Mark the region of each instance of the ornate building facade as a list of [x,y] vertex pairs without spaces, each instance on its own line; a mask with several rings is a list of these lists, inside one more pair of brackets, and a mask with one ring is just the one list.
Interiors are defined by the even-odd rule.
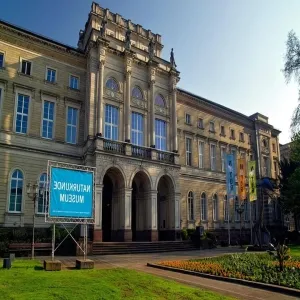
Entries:
[[[259,177],[266,176],[277,178],[278,169],[279,147],[278,137],[280,132],[268,123],[268,118],[258,113],[247,116],[176,87],[180,79],[172,50],[169,62],[161,57],[163,47],[161,36],[93,3],[84,29],[79,32],[78,48],[68,46],[4,22],[0,22],[0,185],[0,225],[8,227],[32,226],[32,214],[36,214],[38,226],[49,226],[44,222],[45,198],[42,194],[37,200],[36,212],[32,201],[26,195],[26,184],[37,181],[41,187],[47,183],[46,169],[48,160],[82,164],[96,167],[96,184],[94,241],[139,241],[174,240],[180,238],[180,230],[201,225],[210,230],[220,230],[239,226],[241,216],[235,213],[236,203],[232,203],[228,212],[227,205],[224,166],[226,153],[234,153],[236,157],[244,157],[257,160]],[[249,228],[249,204],[246,200],[243,226]],[[268,216],[270,224],[278,218],[268,209]],[[253,203],[253,220],[257,219],[258,205]],[[266,206],[274,207],[269,202],[266,198]]]

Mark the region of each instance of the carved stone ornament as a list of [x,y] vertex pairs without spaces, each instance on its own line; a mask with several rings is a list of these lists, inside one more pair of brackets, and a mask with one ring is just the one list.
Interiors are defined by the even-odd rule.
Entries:
[[132,97],[131,102],[133,106],[144,109],[147,109],[147,103],[143,100],[142,100]]
[[122,98],[120,93],[109,89],[105,88],[105,95],[110,98],[116,101],[121,102],[122,102]]

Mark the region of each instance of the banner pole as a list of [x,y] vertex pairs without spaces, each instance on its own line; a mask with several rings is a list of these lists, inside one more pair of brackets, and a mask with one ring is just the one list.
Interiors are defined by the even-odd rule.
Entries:
[[54,261],[54,257],[55,247],[55,222],[53,225],[52,243],[52,261]]
[[231,243],[230,236],[230,198],[228,198],[227,205],[227,210],[228,226],[228,246],[230,246],[230,241]]

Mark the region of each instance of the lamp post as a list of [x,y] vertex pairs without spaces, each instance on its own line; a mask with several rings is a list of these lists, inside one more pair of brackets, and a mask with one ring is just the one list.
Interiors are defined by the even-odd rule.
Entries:
[[242,203],[238,205],[235,209],[236,211],[240,216],[240,245],[242,248],[242,215],[245,209],[244,206],[245,205],[243,201]]
[[39,192],[42,192],[37,183],[28,183],[27,186],[27,195],[31,200],[32,198],[34,206],[33,215],[33,219],[32,238],[32,259],[34,259],[34,255],[35,249],[34,250],[35,238],[35,221],[36,205],[36,201],[39,195]]

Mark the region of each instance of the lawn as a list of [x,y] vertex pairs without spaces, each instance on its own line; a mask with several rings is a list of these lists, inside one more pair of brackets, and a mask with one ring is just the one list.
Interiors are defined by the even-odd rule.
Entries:
[[244,253],[240,254],[236,254],[226,255],[215,258],[207,258],[195,260],[181,261],[168,261],[162,262],[159,264],[166,266],[198,272],[221,276],[248,280],[285,286],[300,289],[300,257],[293,256],[289,261],[285,262],[285,266],[283,272],[279,271],[278,262],[272,259],[269,254]]
[[42,269],[42,264],[36,261],[24,260],[17,260],[13,262],[13,267],[9,270],[0,269],[0,298],[6,300],[19,299],[56,299],[60,300],[73,299],[79,300],[80,299],[127,299],[178,299],[182,300],[195,299],[211,300],[232,299],[209,291],[193,288],[174,282],[140,272],[121,268],[109,269],[79,270],[65,270],[57,272],[47,272]]
[[291,252],[290,252],[292,256],[300,256],[300,245],[292,245],[294,246],[289,246],[291,250]]

